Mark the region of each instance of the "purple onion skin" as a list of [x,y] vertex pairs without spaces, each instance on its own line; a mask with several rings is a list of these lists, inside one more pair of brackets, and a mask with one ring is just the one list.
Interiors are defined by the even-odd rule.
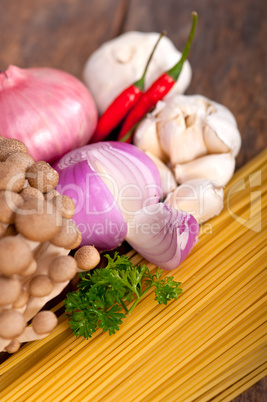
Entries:
[[[99,175],[103,170],[108,171],[111,177],[118,182],[118,190],[129,180],[135,182],[144,198],[139,201],[134,200],[133,204],[137,210],[144,206],[159,203],[161,185],[158,170],[150,158],[143,152],[133,145],[115,142],[105,142],[88,145],[72,151],[65,155],[53,167],[59,172],[59,181],[57,189],[60,193],[70,196],[75,201],[76,209],[73,219],[82,233],[82,245],[94,245],[100,251],[109,250],[117,247],[125,239],[127,231],[127,222],[125,216],[121,211],[115,198],[107,186]],[[120,178],[116,177],[120,172]],[[148,189],[146,189],[145,183],[147,183]]]
[[199,226],[197,222],[193,216],[186,212],[178,210],[164,203],[160,203],[157,205],[152,205],[137,212],[134,221],[132,222],[131,229],[128,233],[126,239],[131,246],[147,260],[165,270],[172,270],[177,268],[187,257],[198,240]]
[[[60,193],[68,196],[72,198],[75,204],[76,210],[73,219],[82,234],[82,239],[81,246],[86,245],[94,245],[100,251],[109,250],[117,247],[125,238],[127,231],[127,224],[119,208],[107,186],[103,185],[103,181],[88,165],[87,161],[81,161],[74,165],[68,167],[63,170],[58,170],[60,174],[57,189]],[[57,170],[57,166],[53,167]]]
[[0,73],[0,108],[1,112],[0,127],[0,135],[9,138],[15,138],[25,143],[31,155],[36,161],[43,160],[51,163],[69,151],[88,143],[92,136],[97,123],[97,110],[93,99],[89,91],[83,83],[73,76],[65,72],[49,68],[39,68],[21,69],[11,65],[6,71]]

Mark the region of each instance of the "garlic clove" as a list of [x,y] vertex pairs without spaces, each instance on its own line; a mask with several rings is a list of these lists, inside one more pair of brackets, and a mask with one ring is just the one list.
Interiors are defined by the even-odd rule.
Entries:
[[203,134],[205,143],[208,149],[208,153],[223,153],[231,151],[236,158],[241,146],[241,137],[237,126],[217,113],[215,113],[207,116],[206,120]]
[[174,172],[176,179],[178,183],[184,183],[190,180],[201,178],[206,178],[215,181],[224,187],[228,183],[232,176],[234,172],[235,166],[235,159],[232,154],[228,153],[224,153],[220,154],[207,155],[184,164],[177,164],[174,168]]
[[159,171],[161,181],[161,185],[162,191],[161,198],[163,198],[169,193],[175,189],[177,184],[176,183],[174,176],[172,172],[165,163],[164,163],[159,159],[149,152],[147,151],[146,153],[153,161],[157,167]]
[[194,216],[198,223],[202,223],[219,214],[223,208],[223,201],[224,197],[223,186],[220,185],[212,180],[200,178],[200,179],[191,180],[179,186],[171,193],[166,198],[165,202],[175,208],[189,213]]
[[156,157],[162,161],[167,162],[168,158],[161,147],[157,133],[157,122],[155,118],[151,116],[152,117],[148,117],[141,122],[139,124],[135,132],[133,142],[137,147],[144,151],[148,151]]
[[207,153],[207,148],[203,140],[202,130],[201,126],[197,125],[193,125],[187,128],[186,126],[186,122],[183,116],[181,115],[174,120],[171,120],[165,123],[161,121],[158,124],[158,131],[161,145],[164,151],[169,155],[171,164],[183,163],[188,162]]

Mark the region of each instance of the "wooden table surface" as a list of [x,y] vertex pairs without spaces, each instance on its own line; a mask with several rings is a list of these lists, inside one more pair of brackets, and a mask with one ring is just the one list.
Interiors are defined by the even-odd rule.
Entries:
[[[74,0],[0,0],[0,70],[5,70],[11,64],[24,68],[39,66],[47,66],[62,69],[82,79],[82,73],[85,62],[89,56],[99,45],[123,32],[133,30],[161,32],[164,28],[178,49],[182,49],[191,25],[191,11],[195,10],[200,14],[196,35],[189,58],[193,71],[193,78],[187,94],[201,94],[227,106],[235,114],[242,137],[242,147],[237,159],[237,168],[242,166],[267,146],[267,121],[266,117],[267,83],[266,79],[267,63],[267,3],[262,0],[245,0],[241,1],[227,0],[203,0],[199,1],[187,0]],[[258,402],[266,401],[267,389],[267,381],[263,379],[233,401],[238,402],[244,401]]]

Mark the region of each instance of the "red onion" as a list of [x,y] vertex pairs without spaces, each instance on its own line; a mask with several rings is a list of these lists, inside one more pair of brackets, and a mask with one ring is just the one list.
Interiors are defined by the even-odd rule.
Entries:
[[187,212],[175,209],[168,205],[163,203],[155,205],[151,205],[136,212],[134,219],[128,223],[128,233],[126,239],[131,246],[145,258],[149,261],[162,268],[162,269],[171,270],[177,267],[188,255],[198,240],[199,226],[195,218]]
[[95,129],[97,121],[97,110],[93,99],[85,85],[72,75],[59,70],[48,68],[39,68],[21,69],[11,65],[6,71],[0,73],[0,108],[1,112],[0,127],[0,135],[9,138],[15,138],[24,142],[28,148],[30,153],[35,160],[44,160],[48,162],[54,161],[69,151],[89,142]]
[[164,269],[174,269],[186,258],[197,240],[199,227],[195,219],[188,213],[175,210],[171,206],[159,203],[161,192],[160,176],[155,164],[146,154],[136,147],[127,143],[113,142],[102,142],[88,145],[68,153],[53,166],[59,172],[59,182],[56,190],[73,198],[76,206],[76,211],[73,219],[83,235],[82,245],[92,244],[101,251],[115,248],[125,239],[145,258]]
[[135,212],[145,206],[158,203],[160,195],[160,180],[158,170],[150,158],[142,151],[132,145],[116,142],[102,142],[88,145],[72,151],[65,155],[53,166],[59,173],[59,181],[56,189],[62,194],[70,196],[75,202],[76,210],[73,218],[83,236],[82,245],[92,244],[101,251],[117,247],[125,238],[127,231],[127,219],[134,216]]

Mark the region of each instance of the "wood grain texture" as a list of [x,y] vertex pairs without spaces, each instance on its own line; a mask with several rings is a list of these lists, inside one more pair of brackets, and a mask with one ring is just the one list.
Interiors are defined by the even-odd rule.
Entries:
[[0,69],[4,70],[11,64],[24,68],[40,66],[47,66],[62,69],[76,76],[81,79],[83,67],[90,54],[104,42],[117,34],[123,17],[124,0],[107,0],[103,1],[77,0],[1,0],[0,5],[0,34],[1,40]]
[[[84,64],[88,57],[100,44],[124,31],[136,30],[161,32],[165,28],[170,38],[178,48],[182,49],[189,31],[191,22],[190,14],[192,10],[196,10],[200,16],[195,40],[189,57],[193,70],[193,78],[187,94],[199,93],[221,103],[230,108],[236,117],[243,141],[242,149],[237,159],[237,167],[241,166],[267,146],[267,124],[266,113],[267,85],[266,81],[267,61],[266,41],[267,37],[267,2],[259,0],[245,0],[237,2],[232,0],[205,0],[199,1],[189,0],[64,0],[0,0],[0,69],[4,70],[11,64],[23,67],[48,66],[65,70],[81,79]],[[233,402],[265,402],[267,380],[262,380],[237,398]]]

